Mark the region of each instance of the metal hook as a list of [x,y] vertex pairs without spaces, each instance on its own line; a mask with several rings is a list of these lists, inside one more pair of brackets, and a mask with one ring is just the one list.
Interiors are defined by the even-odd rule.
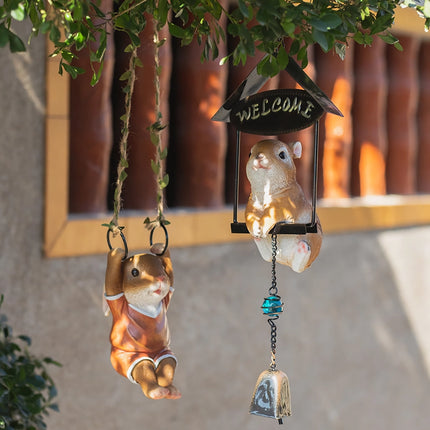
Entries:
[[[161,224],[159,226],[164,230],[165,238],[164,247],[161,253],[155,253],[155,255],[162,256],[166,251],[168,247],[168,243],[169,241],[167,229],[163,223],[159,223]],[[149,237],[150,243],[151,248],[153,244],[153,234],[157,226],[156,226],[154,227],[153,227],[150,233],[150,239]]]
[[[125,254],[122,260],[124,260],[127,258],[128,254],[128,248],[127,244],[126,239],[120,228],[119,231],[119,233],[123,242]],[[108,229],[107,232],[107,243],[110,250],[114,249],[113,248],[111,244],[110,238],[110,234],[114,232],[110,229]]]

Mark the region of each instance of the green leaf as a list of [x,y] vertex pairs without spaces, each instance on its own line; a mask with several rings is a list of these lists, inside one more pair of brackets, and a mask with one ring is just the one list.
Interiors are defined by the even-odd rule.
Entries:
[[103,70],[104,63],[102,62],[99,67],[98,70],[93,72],[93,75],[91,81],[91,86],[95,86],[99,81]]
[[163,189],[167,187],[169,183],[169,175],[167,174],[165,174],[163,178],[160,182],[160,184],[159,184],[161,189]]
[[151,166],[152,170],[156,176],[157,175],[158,175],[160,170],[160,166],[153,160],[151,160]]
[[389,33],[384,33],[386,34],[380,34],[378,35],[380,39],[382,39],[385,43],[395,45],[393,44],[399,43],[399,41],[396,37]]
[[168,27],[169,25],[169,30],[171,35],[178,38],[182,39],[183,37],[184,39],[187,34],[187,33],[185,29],[173,23],[169,22]]
[[168,148],[166,147],[161,151],[160,155],[160,159],[163,160],[167,157],[168,152]]
[[137,67],[143,67],[143,64],[139,57],[135,57],[134,62],[134,66]]
[[44,34],[51,30],[52,22],[50,21],[44,21],[46,22],[42,22],[39,28],[39,30]]
[[61,55],[64,60],[70,63],[75,57],[75,56],[72,52],[67,50],[63,50],[62,52],[61,50]]
[[364,39],[364,34],[359,31],[354,34],[353,38],[355,42],[362,45],[363,44],[365,44]]
[[19,21],[23,21],[26,17],[26,11],[23,3],[19,3],[17,8],[11,11],[11,15],[15,20]]
[[313,27],[320,31],[325,32],[334,29],[342,24],[342,20],[338,14],[329,12],[318,17],[311,18],[309,21],[312,27]]
[[[105,15],[94,2],[91,2],[91,5],[95,11],[97,16],[103,18],[105,17]],[[77,3],[79,3],[78,1]]]
[[245,18],[250,18],[251,12],[250,8],[245,4],[244,0],[239,0],[238,5],[239,3],[239,9],[242,14]]
[[9,30],[7,29],[6,28],[3,23],[1,24],[0,25],[0,47],[4,47],[9,41]]
[[60,39],[61,35],[60,31],[57,27],[53,25],[50,30],[49,37],[49,38],[52,42],[57,43]]
[[79,22],[80,21],[82,20],[83,16],[83,9],[80,1],[76,1],[74,4],[72,11],[72,15],[75,20]]
[[168,12],[169,9],[167,0],[159,0],[158,4],[158,8],[156,9],[157,13],[157,19],[159,26],[159,28],[162,28],[165,24],[167,20]]
[[53,403],[53,404],[48,405],[48,409],[49,408],[57,412],[59,412],[59,407],[57,403]]
[[279,72],[279,68],[278,64],[276,60],[273,56],[270,55],[266,57],[258,64],[257,69],[258,73],[264,76],[269,76],[273,77],[274,76]]
[[287,35],[291,35],[294,33],[296,26],[293,22],[289,21],[285,22],[282,22],[281,24],[283,29]]
[[9,35],[10,51],[13,53],[18,52],[22,52],[26,51],[25,45],[24,44],[22,40],[15,34],[13,32],[9,31]]
[[401,44],[399,43],[401,42],[396,42],[392,45],[399,51],[402,52],[403,50],[403,48]]
[[125,54],[126,53],[130,53],[134,51],[135,47],[131,44],[127,45],[124,49]]
[[130,38],[132,43],[135,47],[139,47],[141,42],[140,41],[139,35],[132,31],[127,31],[127,33]]
[[327,39],[326,37],[326,33],[325,33],[314,28],[313,31],[313,37],[316,42],[320,45],[323,50],[323,51],[328,52],[329,48],[329,44]]
[[85,73],[85,69],[84,71],[83,69],[66,63],[62,63],[62,65],[64,68],[70,75],[73,79],[77,79],[75,78],[80,74],[81,74]]
[[300,48],[300,44],[299,40],[295,39],[292,43],[290,47],[290,55],[292,56],[297,54]]
[[128,70],[122,74],[119,78],[120,81],[127,81],[129,79],[131,75],[131,71],[129,70]]
[[18,335],[18,338],[25,342],[29,346],[31,346],[31,338],[28,336],[24,335],[20,335],[19,337]]
[[122,14],[124,15],[120,15],[114,18],[114,24],[115,28],[119,29],[123,29],[125,30],[129,28],[130,26],[130,16],[127,14]]
[[277,61],[280,69],[283,70],[285,69],[288,63],[288,54],[285,49],[286,48],[282,46],[279,50],[277,56]]
[[107,46],[107,34],[105,30],[102,30],[100,33],[100,43],[98,48],[96,52],[96,57],[99,62],[102,60],[105,54]]
[[62,367],[62,364],[55,360],[49,357],[45,357],[43,360],[45,363],[54,365],[60,367]]

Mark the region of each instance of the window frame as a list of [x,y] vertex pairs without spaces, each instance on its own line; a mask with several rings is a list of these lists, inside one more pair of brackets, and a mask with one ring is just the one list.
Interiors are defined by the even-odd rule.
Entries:
[[[107,253],[106,228],[101,225],[110,221],[112,214],[108,213],[95,215],[91,214],[74,215],[68,214],[69,166],[69,74],[59,75],[59,58],[48,56],[54,50],[51,42],[47,39],[46,88],[45,184],[44,242],[43,250],[46,257],[65,257]],[[394,195],[344,199],[332,201],[319,200],[317,206],[317,211],[325,234],[393,228],[430,224],[430,195],[394,196]],[[232,205],[217,210],[183,209],[170,209],[165,212],[166,217],[172,224],[168,226],[170,247],[176,247],[244,241],[251,239],[247,234],[233,234],[229,231],[233,215]],[[155,215],[146,211],[123,211],[120,216],[120,224],[126,226],[124,231],[130,250],[148,248],[149,232],[144,228],[143,219]]]

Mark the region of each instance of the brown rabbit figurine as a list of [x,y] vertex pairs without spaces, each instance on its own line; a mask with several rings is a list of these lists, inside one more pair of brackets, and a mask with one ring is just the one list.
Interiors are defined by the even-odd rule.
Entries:
[[[263,259],[267,261],[272,261],[272,253],[271,238],[268,233],[276,223],[283,221],[293,223],[311,223],[312,211],[312,206],[307,200],[302,189],[296,180],[296,169],[293,159],[301,157],[302,147],[300,142],[286,144],[277,140],[268,139],[260,141],[252,148],[246,168],[247,176],[251,185],[251,190],[245,214],[247,228],[253,237]],[[293,270],[300,273],[310,266],[319,253],[322,241],[322,232],[319,219],[317,219],[318,232],[301,235],[294,235],[288,234],[278,235],[278,246],[277,261],[282,264],[290,266]]]
[[173,271],[169,251],[159,256],[162,244],[156,244],[151,247],[152,254],[140,254],[129,257],[123,260],[126,252],[119,248],[112,249],[108,254],[105,284],[105,297],[109,306],[113,319],[110,337],[111,345],[111,362],[116,371],[130,380],[140,385],[144,394],[150,399],[159,399],[163,398],[176,399],[181,397],[179,390],[172,384],[177,361],[170,348],[170,337],[166,314],[173,290]]

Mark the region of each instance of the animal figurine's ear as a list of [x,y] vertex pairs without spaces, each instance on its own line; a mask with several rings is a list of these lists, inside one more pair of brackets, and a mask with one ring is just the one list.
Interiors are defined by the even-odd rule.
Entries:
[[294,157],[292,158],[301,158],[302,152],[302,145],[300,141],[296,141],[289,144],[289,145]]

